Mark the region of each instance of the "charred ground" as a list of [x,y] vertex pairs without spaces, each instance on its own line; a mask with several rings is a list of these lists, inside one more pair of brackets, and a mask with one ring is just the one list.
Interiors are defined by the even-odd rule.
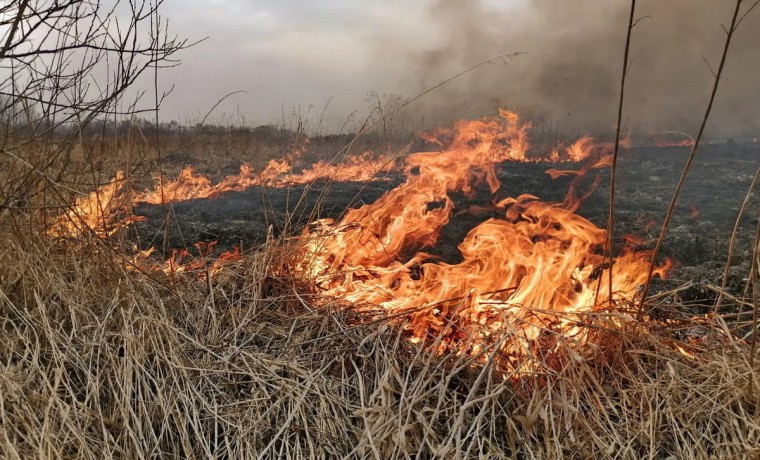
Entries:
[[[305,225],[317,218],[338,218],[349,208],[372,202],[404,180],[402,173],[380,175],[378,180],[364,183],[320,181],[308,185],[285,187],[255,187],[239,192],[229,192],[215,198],[183,201],[163,206],[138,203],[134,213],[147,218],[135,227],[132,234],[143,248],[165,244],[165,248],[187,248],[199,241],[218,241],[220,250],[238,245],[245,249],[263,244],[270,231],[275,236],[299,233]],[[722,142],[703,145],[686,181],[680,201],[665,242],[663,255],[678,261],[670,283],[686,281],[720,283],[732,230],[747,190],[760,163],[760,144]],[[661,222],[689,152],[688,147],[635,147],[622,154],[619,164],[616,200],[615,242],[622,245],[623,235],[635,235],[643,247],[654,246]],[[580,165],[566,164],[508,162],[498,165],[497,172],[502,187],[493,198],[485,186],[478,187],[473,195],[452,194],[455,207],[452,219],[443,229],[437,243],[431,247],[419,248],[450,263],[457,262],[460,257],[457,246],[471,229],[488,218],[498,216],[501,212],[490,204],[498,199],[530,193],[546,201],[562,202],[573,178],[563,177],[553,180],[544,172],[550,168],[577,169]],[[758,201],[752,198],[741,223],[735,254],[735,270],[728,284],[735,289],[743,289],[751,258],[751,243],[757,223]],[[587,189],[598,176],[599,187],[583,204],[578,212],[600,227],[605,227],[608,212],[609,170],[590,173],[582,183]]]

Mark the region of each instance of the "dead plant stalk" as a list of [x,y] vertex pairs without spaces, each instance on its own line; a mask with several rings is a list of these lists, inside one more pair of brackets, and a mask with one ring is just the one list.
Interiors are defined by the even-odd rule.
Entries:
[[[657,257],[661,250],[668,227],[678,201],[683,185],[694,160],[706,127],[718,90],[732,40],[739,24],[745,16],[738,17],[744,0],[737,0],[735,5],[730,27],[725,29],[726,37],[719,66],[716,73],[709,100],[696,137],[690,151],[689,156],[685,164],[674,192],[661,227],[658,239],[653,252],[646,280],[643,289],[637,315],[639,320],[643,318],[645,305],[656,263]],[[757,2],[749,9],[754,8]]]
[[612,163],[610,181],[609,204],[607,232],[607,238],[606,242],[609,261],[609,301],[610,307],[613,303],[613,276],[614,258],[612,246],[614,221],[614,207],[617,165],[620,143],[626,77],[628,72],[628,64],[632,30],[635,25],[634,19],[636,3],[636,0],[631,0],[631,5],[628,23],[621,76],[620,93],[618,108],[615,142]]

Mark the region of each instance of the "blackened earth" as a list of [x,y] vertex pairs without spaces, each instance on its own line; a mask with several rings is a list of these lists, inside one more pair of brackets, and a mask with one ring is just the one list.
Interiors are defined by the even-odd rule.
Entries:
[[[227,193],[212,199],[189,200],[165,206],[138,204],[134,213],[147,218],[133,229],[142,248],[152,246],[173,248],[188,247],[199,241],[219,241],[219,249],[235,247],[252,248],[264,243],[268,235],[298,235],[306,224],[318,218],[339,218],[346,209],[375,201],[405,179],[399,174],[368,183],[318,181],[309,185],[284,188],[253,187],[244,191]],[[760,164],[760,144],[721,143],[702,145],[688,175],[663,247],[663,254],[676,260],[679,266],[672,272],[670,284],[692,281],[720,284],[725,263],[730,236],[745,195]],[[647,147],[628,151],[622,154],[618,164],[615,222],[616,241],[620,246],[623,234],[634,234],[644,240],[643,247],[653,247],[669,202],[690,150],[683,147]],[[580,165],[506,162],[498,166],[497,173],[502,185],[496,196],[491,196],[485,184],[479,188],[474,196],[453,195],[455,216],[443,230],[436,245],[420,249],[453,263],[461,258],[457,246],[471,229],[486,219],[499,216],[500,210],[487,208],[495,200],[527,194],[535,195],[544,201],[562,201],[573,177],[551,179],[545,172],[548,168],[577,169]],[[729,284],[734,291],[742,291],[750,266],[752,245],[754,241],[760,208],[760,200],[752,196],[740,226]],[[605,229],[608,211],[609,170],[589,174],[583,183],[589,186],[597,174],[601,180],[599,187],[577,212]]]

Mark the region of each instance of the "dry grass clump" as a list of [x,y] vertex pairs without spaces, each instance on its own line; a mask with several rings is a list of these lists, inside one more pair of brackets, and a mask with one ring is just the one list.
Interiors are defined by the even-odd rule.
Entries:
[[567,359],[535,377],[516,381],[504,380],[498,369],[472,358],[434,355],[411,345],[395,325],[385,322],[367,323],[346,310],[310,307],[310,298],[295,291],[290,281],[266,275],[274,254],[274,244],[253,253],[209,283],[192,277],[172,278],[125,270],[104,247],[63,248],[35,239],[24,243],[10,235],[4,237],[0,268],[0,457],[5,458],[384,458],[749,458],[760,455],[760,410],[756,363],[751,372],[745,347],[735,342],[688,359],[651,333],[641,330],[629,333],[599,332],[602,345],[583,355],[568,352]]

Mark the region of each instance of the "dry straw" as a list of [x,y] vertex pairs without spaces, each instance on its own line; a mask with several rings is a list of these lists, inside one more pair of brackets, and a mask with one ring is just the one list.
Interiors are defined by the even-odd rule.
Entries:
[[[748,458],[759,454],[758,388],[748,388],[751,372],[745,346],[724,333],[723,346],[687,357],[672,346],[673,327],[634,327],[613,331],[599,327],[589,346],[581,350],[566,347],[563,359],[556,358],[534,377],[504,381],[494,350],[483,350],[483,359],[439,355],[409,344],[396,322],[371,322],[335,305],[315,309],[288,279],[276,279],[266,273],[278,257],[275,242],[247,256],[215,280],[210,291],[193,277],[175,278],[173,286],[122,268],[96,247],[50,250],[42,240],[21,246],[13,237],[4,237],[0,289],[0,454],[4,458],[302,458]],[[681,327],[697,324],[673,322]]]
[[[538,370],[525,376],[505,375],[498,340],[475,356],[438,353],[440,342],[412,346],[403,329],[403,317],[387,318],[358,313],[329,298],[316,302],[306,280],[289,278],[281,268],[292,248],[271,238],[215,277],[144,272],[129,264],[118,245],[120,234],[107,244],[91,235],[74,242],[53,242],[40,234],[71,185],[81,183],[84,175],[72,175],[70,165],[80,160],[92,172],[91,184],[98,183],[94,155],[76,156],[86,143],[75,135],[50,144],[50,126],[31,123],[59,119],[87,122],[100,115],[119,116],[118,101],[134,75],[169,59],[186,44],[159,33],[147,50],[129,48],[133,42],[122,36],[120,57],[149,56],[111,86],[116,92],[65,107],[51,104],[38,120],[22,109],[31,125],[47,131],[27,142],[3,138],[0,203],[0,459],[53,458],[195,458],[238,459],[265,458],[522,458],[607,458],[626,459],[757,458],[760,454],[760,366],[742,337],[754,341],[758,303],[709,286],[722,295],[724,316],[695,319],[679,316],[678,289],[647,298],[644,311],[665,311],[664,319],[636,321],[632,311],[611,321],[602,314],[576,320],[591,333],[582,347],[555,336],[556,353],[534,357]],[[133,16],[159,28],[158,5],[131,1],[131,7],[145,6]],[[22,22],[30,2],[21,1],[1,8]],[[3,112],[25,106],[38,92],[16,95]],[[28,59],[5,45],[0,52],[0,61]],[[87,67],[71,81],[72,89],[87,78]],[[137,159],[129,138],[125,158]],[[64,7],[62,20],[76,20]]]

